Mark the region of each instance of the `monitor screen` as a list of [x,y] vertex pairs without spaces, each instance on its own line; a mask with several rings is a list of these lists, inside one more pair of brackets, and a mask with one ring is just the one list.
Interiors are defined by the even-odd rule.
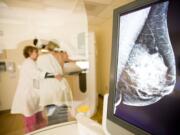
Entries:
[[114,79],[116,83],[113,101],[113,112],[114,116],[131,124],[134,126],[154,135],[175,135],[180,133],[180,76],[179,78],[180,72],[180,11],[178,2],[173,1],[161,1],[122,13],[118,14],[118,43],[118,50],[116,74]]

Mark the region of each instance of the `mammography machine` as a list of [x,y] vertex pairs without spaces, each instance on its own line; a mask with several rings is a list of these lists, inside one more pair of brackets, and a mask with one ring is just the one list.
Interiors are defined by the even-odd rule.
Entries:
[[149,134],[158,135],[171,135],[169,134],[177,135],[180,133],[179,126],[179,114],[180,110],[178,106],[180,102],[179,85],[179,57],[180,53],[179,48],[179,40],[180,28],[178,24],[180,23],[179,9],[180,3],[175,0],[146,0],[138,1],[138,0],[114,11],[113,30],[113,42],[110,85],[110,93],[108,103],[107,128],[111,135],[133,135],[131,134],[140,135],[145,135]]

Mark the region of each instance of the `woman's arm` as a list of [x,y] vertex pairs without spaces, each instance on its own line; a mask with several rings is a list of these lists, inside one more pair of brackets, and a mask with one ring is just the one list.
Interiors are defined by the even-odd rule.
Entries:
[[45,75],[45,79],[52,78],[56,78],[57,80],[61,80],[62,78],[62,76],[60,74],[56,75],[55,75],[51,73],[46,73]]

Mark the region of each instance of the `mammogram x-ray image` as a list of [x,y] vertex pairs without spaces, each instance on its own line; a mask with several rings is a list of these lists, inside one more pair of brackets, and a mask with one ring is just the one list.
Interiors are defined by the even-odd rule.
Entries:
[[169,36],[167,24],[167,20],[168,2],[164,2],[159,4],[153,5],[144,9],[139,10],[135,12],[124,15],[120,17],[120,25],[119,48],[118,65],[117,74],[116,95],[114,112],[121,103],[126,105],[135,106],[145,106],[153,104],[157,102],[162,99],[166,95],[168,95],[173,92],[176,80],[176,72],[174,52],[173,51]]

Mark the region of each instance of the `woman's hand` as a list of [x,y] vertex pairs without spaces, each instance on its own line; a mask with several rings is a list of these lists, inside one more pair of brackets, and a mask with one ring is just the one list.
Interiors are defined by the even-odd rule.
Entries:
[[62,76],[59,74],[54,76],[56,77],[55,78],[60,81],[62,80]]

